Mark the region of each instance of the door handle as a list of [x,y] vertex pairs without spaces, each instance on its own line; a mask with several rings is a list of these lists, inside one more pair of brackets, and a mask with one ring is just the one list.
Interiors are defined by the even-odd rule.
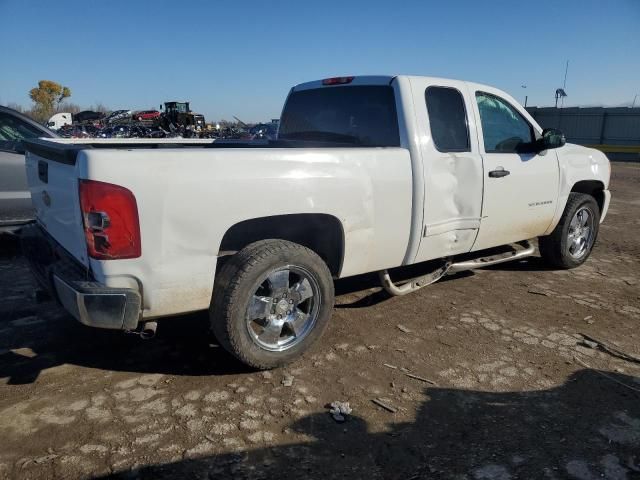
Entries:
[[498,167],[494,170],[489,172],[488,176],[492,178],[499,178],[504,177],[510,174],[510,171],[506,170],[502,167]]

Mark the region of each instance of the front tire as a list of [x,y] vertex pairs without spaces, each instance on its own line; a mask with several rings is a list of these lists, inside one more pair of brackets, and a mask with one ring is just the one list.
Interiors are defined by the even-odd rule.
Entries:
[[330,318],[334,302],[334,286],[330,271],[325,263],[316,253],[301,245],[283,240],[264,240],[249,245],[233,256],[221,269],[216,279],[210,314],[212,330],[222,346],[245,364],[258,369],[269,369],[285,365],[301,355],[321,336]]
[[600,211],[598,205],[592,196],[579,193],[570,193],[564,212],[558,224],[550,235],[539,238],[539,249],[542,257],[549,265],[564,269],[570,269],[582,265],[589,257],[596,240],[599,229],[600,217]]

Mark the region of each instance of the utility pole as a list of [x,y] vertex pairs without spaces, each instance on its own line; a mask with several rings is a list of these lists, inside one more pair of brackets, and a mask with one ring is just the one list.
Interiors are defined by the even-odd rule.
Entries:
[[[527,104],[528,97],[529,96],[525,95],[524,107],[526,108]],[[521,88],[525,89],[525,93],[526,91],[527,85],[521,85]]]
[[638,96],[638,95],[637,93],[634,97],[631,108],[634,108],[635,106],[636,100]]
[[563,83],[563,87],[561,88],[556,89],[555,94],[555,108],[558,108],[558,100],[561,100],[561,105],[560,107],[562,110],[564,102],[564,97],[566,97],[567,96],[566,91],[566,84],[569,62],[567,59],[566,63],[564,79]]
[[555,93],[555,106],[557,109],[558,105],[558,100],[562,98],[562,102],[561,107],[562,109],[563,100],[567,95],[563,88],[558,88]]
[[[567,60],[566,63],[565,73],[564,77],[563,88],[563,92],[566,92],[566,85],[568,69],[569,64],[569,60]],[[563,97],[562,95],[561,104],[561,108],[563,108],[564,100],[564,96],[566,96],[566,93]]]

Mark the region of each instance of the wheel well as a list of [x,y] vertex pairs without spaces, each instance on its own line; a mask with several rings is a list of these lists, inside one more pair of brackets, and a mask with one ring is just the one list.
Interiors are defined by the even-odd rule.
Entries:
[[601,214],[604,206],[604,185],[602,182],[595,180],[585,180],[576,183],[572,188],[571,192],[581,193],[590,195],[595,198],[595,199],[598,204]]
[[218,255],[223,258],[230,253],[235,252],[256,241],[268,239],[279,239],[291,241],[305,246],[319,255],[326,263],[333,276],[338,276],[342,267],[344,247],[344,236],[341,222],[335,217],[325,214],[291,214],[257,218],[243,221],[229,228],[222,239]]

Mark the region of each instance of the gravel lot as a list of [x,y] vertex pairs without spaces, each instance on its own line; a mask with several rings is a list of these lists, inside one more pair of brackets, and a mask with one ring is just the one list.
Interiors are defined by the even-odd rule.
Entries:
[[[0,252],[0,478],[220,478],[512,479],[640,479],[640,164],[614,164],[612,183],[613,202],[592,257],[584,266],[572,271],[549,271],[535,258],[449,278],[405,298],[387,298],[368,276],[339,282],[337,304],[327,333],[312,351],[289,368],[262,373],[250,372],[220,349],[207,334],[207,314],[171,318],[160,324],[156,340],[144,341],[136,336],[84,328],[50,301],[38,299],[28,270],[11,238],[2,238]],[[353,411],[345,423],[334,422],[325,405],[336,400],[349,401]],[[393,409],[394,413],[372,402],[375,398]],[[585,341],[584,334],[606,346]]]

